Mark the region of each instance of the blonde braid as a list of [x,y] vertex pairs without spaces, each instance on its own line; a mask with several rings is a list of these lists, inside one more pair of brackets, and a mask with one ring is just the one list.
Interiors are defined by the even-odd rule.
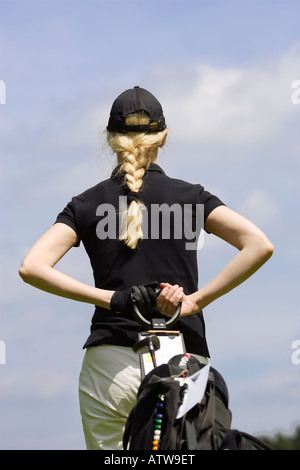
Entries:
[[145,170],[149,165],[148,159],[146,157],[141,151],[139,147],[135,147],[132,153],[129,153],[126,158],[122,165],[122,169],[125,173],[126,183],[130,190],[137,193],[140,189],[143,183],[142,179],[145,173]]
[[[120,171],[125,172],[125,182],[130,191],[138,193],[143,185],[143,177],[151,162],[156,158],[159,147],[163,144],[166,135],[165,131],[154,133],[142,133],[132,132],[125,134],[111,132],[107,132],[108,142],[112,149],[117,155],[120,166]],[[141,201],[132,200],[127,207],[124,216],[126,223],[124,231],[120,237],[130,249],[136,249],[139,240],[143,238],[142,227],[142,211],[145,206]],[[134,125],[139,124],[145,124],[149,122],[149,115],[143,111],[129,115],[126,119],[126,124]]]
[[[132,144],[134,148],[132,153],[128,153],[124,162],[121,167],[125,174],[125,180],[128,187],[133,192],[138,193],[143,184],[143,176],[150,163],[146,156],[139,147],[135,147],[136,144],[133,139]],[[125,216],[127,220],[126,227],[119,240],[123,240],[130,249],[135,249],[139,241],[143,238],[142,225],[143,216],[142,211],[145,205],[140,201],[131,201],[127,208]]]

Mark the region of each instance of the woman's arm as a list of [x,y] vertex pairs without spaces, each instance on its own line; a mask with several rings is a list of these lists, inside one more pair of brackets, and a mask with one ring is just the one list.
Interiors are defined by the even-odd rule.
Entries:
[[25,257],[19,271],[21,278],[26,282],[39,289],[67,298],[109,308],[112,295],[114,291],[105,290],[90,286],[62,273],[54,268],[55,264],[75,245],[78,240],[77,236],[73,229],[67,225],[62,223],[56,223],[40,237],[40,238],[33,246]]
[[[206,221],[205,229],[240,250],[216,277],[198,291],[190,295],[182,294],[182,302],[181,315],[183,316],[192,314],[198,312],[218,298],[224,295],[242,283],[257,271],[272,255],[274,247],[262,231],[247,219],[225,206],[220,206],[213,210],[208,217]],[[180,296],[180,290],[173,290],[171,298],[176,305]],[[164,293],[167,295],[167,288]]]

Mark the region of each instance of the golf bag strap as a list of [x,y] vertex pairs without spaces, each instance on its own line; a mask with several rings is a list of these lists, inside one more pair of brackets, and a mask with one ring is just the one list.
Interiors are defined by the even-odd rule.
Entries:
[[188,450],[195,450],[197,447],[197,440],[195,427],[194,422],[190,421],[187,418],[185,421],[185,429],[186,441],[186,445]]

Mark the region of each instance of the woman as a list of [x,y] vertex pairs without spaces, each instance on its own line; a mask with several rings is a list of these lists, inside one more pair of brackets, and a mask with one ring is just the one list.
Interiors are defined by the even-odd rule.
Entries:
[[[131,349],[142,329],[132,316],[130,298],[135,286],[151,311],[171,317],[182,300],[181,314],[176,326],[183,334],[187,351],[205,362],[209,356],[202,309],[243,282],[269,259],[273,251],[273,246],[265,235],[252,223],[227,207],[215,196],[204,190],[203,186],[169,178],[157,163],[158,150],[165,145],[168,132],[160,102],[144,88],[135,87],[120,94],[113,104],[107,128],[108,143],[117,156],[118,164],[111,176],[73,199],[58,216],[55,224],[38,240],[25,257],[20,269],[20,274],[24,281],[48,292],[95,305],[90,334],[84,346],[86,350],[81,372],[79,385],[81,413],[87,449],[122,449],[122,435],[127,416],[135,402],[140,376],[138,357]],[[197,247],[196,243],[201,227],[239,249],[237,253],[218,275],[206,285],[198,289]],[[90,259],[95,279],[95,286],[89,286],[58,271],[54,266],[72,247],[77,246],[82,242]],[[160,284],[161,291],[156,301],[154,280]]]

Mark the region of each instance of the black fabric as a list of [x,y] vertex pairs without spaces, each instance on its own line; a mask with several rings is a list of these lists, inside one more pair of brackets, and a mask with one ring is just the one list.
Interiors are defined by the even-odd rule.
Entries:
[[[65,223],[75,231],[79,239],[78,245],[82,242],[91,262],[96,287],[111,290],[121,290],[151,282],[154,278],[158,281],[181,285],[187,295],[198,290],[198,275],[197,248],[187,249],[195,239],[191,239],[176,222],[174,214],[170,213],[170,236],[165,237],[161,230],[152,236],[153,228],[151,224],[153,208],[160,208],[164,203],[169,207],[180,207],[183,211],[188,205],[194,230],[196,226],[197,205],[204,208],[204,222],[212,210],[223,204],[218,198],[205,190],[203,186],[168,177],[158,165],[151,164],[143,179],[143,185],[140,193],[146,208],[142,215],[148,223],[148,232],[149,236],[140,241],[137,249],[131,250],[123,242],[118,240],[120,206],[124,193],[122,172],[117,167],[113,172],[111,177],[73,198],[58,216],[56,222]],[[112,344],[132,347],[136,343],[139,332],[144,330],[133,318],[125,318],[105,308],[96,307],[92,320],[91,331],[84,347],[102,344]],[[178,320],[173,329],[179,329],[183,335],[188,352],[208,356],[209,353],[205,337],[205,326],[202,312]],[[162,316],[155,306],[151,311],[151,316]],[[116,236],[108,236],[108,227],[112,227]],[[181,237],[178,237],[178,231],[181,228]]]
[[178,407],[181,404],[185,388],[180,386],[179,382],[168,378],[162,378],[156,375],[151,375],[149,381],[141,387],[137,404],[131,412],[128,417],[123,437],[123,443],[124,449],[126,449],[130,438],[132,439],[130,445],[130,450],[143,450],[152,449],[153,436],[154,430],[154,421],[156,410],[156,405],[160,394],[164,394],[164,416],[162,433],[164,442],[161,449],[168,449],[169,442],[169,438]]
[[131,300],[132,289],[130,286],[130,288],[123,290],[120,291],[116,290],[112,296],[111,300],[110,305],[111,310],[116,313],[122,313],[122,315],[130,314],[132,309]]
[[[161,415],[161,431],[158,451],[176,450],[272,450],[265,443],[246,433],[231,428],[232,414],[228,406],[228,396],[223,396],[222,390],[228,390],[225,381],[219,372],[212,368],[208,380],[204,396],[200,402],[193,407],[181,418],[176,418],[178,408],[182,402],[184,393],[188,393],[187,385],[180,386],[179,382],[170,377],[176,367],[176,361],[173,361],[172,367],[166,364],[156,368],[146,375],[139,388],[136,404],[130,413],[126,422],[123,440],[123,448],[129,450],[152,450],[158,399],[160,395],[164,394],[163,408],[158,409]],[[181,372],[181,366],[177,360],[177,373]],[[215,385],[223,383],[220,387]],[[202,368],[200,362],[198,367]]]
[[120,291],[116,290],[111,298],[110,307],[112,311],[118,314],[127,315],[131,315],[132,311],[132,298],[134,299],[140,312],[143,316],[147,315],[150,311],[156,304],[157,298],[155,290],[160,284],[156,281],[139,286],[133,286],[127,289]]
[[209,381],[214,384],[214,386],[216,390],[216,392],[221,398],[224,402],[225,406],[228,407],[229,405],[229,394],[227,386],[225,381],[221,374],[214,368],[210,367],[209,377]]
[[272,448],[262,441],[254,436],[248,434],[235,429],[231,429],[224,436],[220,446],[220,450],[247,450],[245,451],[254,450],[272,450]]
[[[165,119],[161,105],[157,99],[148,91],[137,86],[132,89],[126,90],[117,97],[112,106],[108,123],[107,130],[118,132],[155,132],[164,130],[166,127]],[[150,121],[148,125],[125,125],[125,117],[138,111],[146,111],[150,117]]]
[[132,286],[132,297],[136,304],[138,309],[142,316],[147,316],[153,307],[156,306],[157,301],[157,297],[155,292],[155,288],[159,286],[158,282],[154,281],[153,283],[147,283],[141,286]]
[[[157,411],[156,405],[160,394],[164,395],[162,415],[161,436],[159,451],[170,450],[219,450],[223,437],[231,427],[231,412],[219,395],[215,393],[215,383],[209,379],[205,394],[200,404],[196,405],[181,418],[176,419],[177,411],[182,402],[184,394],[187,390],[186,385],[181,386],[178,381],[173,379],[171,375],[177,375],[182,371],[178,361],[173,361],[172,365],[163,364],[147,374],[139,387],[136,404],[127,418],[123,439],[123,448],[130,450],[152,450],[152,445],[155,426],[155,415]],[[198,370],[205,366],[194,358],[198,363]]]

